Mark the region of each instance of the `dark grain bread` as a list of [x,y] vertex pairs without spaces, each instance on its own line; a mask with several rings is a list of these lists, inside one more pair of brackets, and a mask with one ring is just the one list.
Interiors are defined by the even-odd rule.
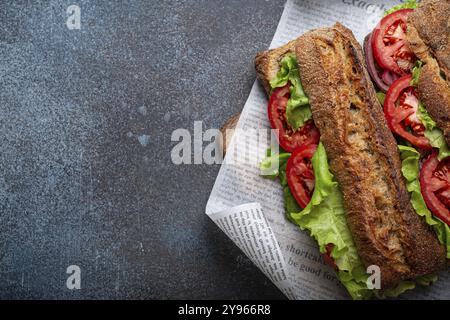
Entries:
[[351,230],[360,255],[365,265],[378,265],[381,270],[383,289],[394,286],[402,280],[409,279],[437,271],[445,266],[445,251],[438,241],[434,233],[412,209],[401,171],[401,164],[396,142],[385,122],[381,106],[376,98],[375,91],[365,67],[361,49],[350,30],[337,23],[333,28],[319,29],[306,34],[297,40],[296,52],[301,79],[305,90],[310,100],[314,120],[321,133],[321,139],[328,153],[331,168],[343,193],[348,223]]
[[450,15],[450,0],[428,0],[421,2],[420,6],[411,13],[408,19],[408,26],[407,37],[411,48],[414,52],[425,64],[423,68],[419,79],[418,90],[420,98],[429,113],[443,131],[446,142],[450,145]]
[[[440,67],[448,79],[450,79],[450,0],[425,0],[408,16],[408,26],[407,37],[412,49],[420,59],[426,62],[428,57],[436,59]],[[423,42],[425,47],[419,45]]]
[[445,140],[449,146],[450,144],[450,87],[449,82],[442,78],[439,67],[433,60],[423,66],[419,79],[418,90],[420,99],[423,103],[428,112],[432,118],[432,119],[436,121],[438,127],[443,131]]
[[219,139],[218,144],[219,142],[219,146],[222,150],[224,156],[225,155],[229,146],[230,143],[236,127],[240,117],[241,113],[237,113],[232,116],[232,117],[228,119],[220,129],[220,131],[222,135],[222,139]]

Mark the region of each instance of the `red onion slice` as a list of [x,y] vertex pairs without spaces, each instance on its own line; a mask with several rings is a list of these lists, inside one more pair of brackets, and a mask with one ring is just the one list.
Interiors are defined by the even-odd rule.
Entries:
[[391,86],[393,82],[395,82],[400,77],[395,73],[394,73],[389,70],[385,69],[382,74],[381,78],[383,82],[389,86]]
[[[372,32],[365,37],[364,44],[364,50],[366,61],[368,71],[372,79],[375,83],[378,88],[385,93],[388,91],[389,87],[393,81],[390,83],[391,77],[385,73],[390,71],[384,70],[379,67],[375,60],[373,55],[372,40]],[[385,75],[385,79],[383,79],[383,75]]]

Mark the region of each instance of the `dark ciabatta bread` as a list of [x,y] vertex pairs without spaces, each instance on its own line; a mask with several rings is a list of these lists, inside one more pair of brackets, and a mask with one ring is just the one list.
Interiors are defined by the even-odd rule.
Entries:
[[[420,59],[426,62],[428,57],[437,60],[441,69],[447,78],[450,79],[450,0],[424,0],[408,17],[408,28],[407,35],[411,48]],[[425,47],[421,46],[422,41]]]
[[407,37],[411,48],[419,59],[425,63],[419,79],[418,89],[420,98],[429,113],[443,131],[446,142],[450,145],[450,0],[425,0],[408,16],[408,24]]
[[435,272],[445,266],[445,251],[438,241],[434,233],[412,209],[401,171],[401,163],[396,142],[386,124],[381,106],[376,97],[375,90],[365,67],[361,48],[350,30],[337,23],[333,28],[321,29],[310,32],[299,38],[297,43],[296,52],[302,84],[310,100],[314,121],[321,134],[321,139],[328,153],[331,168],[343,193],[348,224],[351,230],[361,258],[366,266],[377,265],[381,268],[382,288],[393,287],[402,280],[409,279]]
[[431,117],[436,121],[438,127],[443,131],[445,140],[449,146],[450,144],[450,82],[445,80],[441,75],[439,67],[435,61],[431,61],[424,65],[420,74],[418,88],[420,98]]
[[219,146],[222,150],[224,156],[225,155],[227,151],[236,127],[240,117],[240,113],[236,113],[232,117],[228,119],[220,129],[221,135],[222,133],[222,139],[218,140]]

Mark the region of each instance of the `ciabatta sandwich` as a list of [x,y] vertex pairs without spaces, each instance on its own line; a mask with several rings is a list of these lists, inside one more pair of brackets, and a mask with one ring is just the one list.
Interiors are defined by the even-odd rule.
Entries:
[[[445,266],[446,249],[438,240],[436,233],[412,207],[405,180],[401,171],[402,165],[396,142],[387,125],[373,85],[366,70],[362,49],[350,31],[339,23],[332,27],[313,30],[279,48],[259,53],[255,60],[257,75],[269,97],[268,114],[272,129],[278,130],[278,139],[282,151],[278,154],[271,154],[260,166],[268,168],[271,161],[276,158],[280,161],[280,169],[273,172],[273,177],[277,176],[284,190],[287,217],[315,238],[326,261],[335,267],[337,275],[352,297],[356,299],[370,298],[376,296],[394,296],[419,284],[429,283],[434,278],[433,274]],[[370,265],[378,267],[381,273],[381,288],[373,289],[367,285],[367,269]]]

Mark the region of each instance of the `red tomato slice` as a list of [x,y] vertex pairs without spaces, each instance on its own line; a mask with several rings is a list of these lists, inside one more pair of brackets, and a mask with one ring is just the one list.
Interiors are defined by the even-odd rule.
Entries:
[[324,262],[333,268],[337,270],[338,268],[334,260],[331,256],[331,253],[334,247],[335,246],[331,243],[330,243],[326,245],[326,252],[322,253],[322,256],[324,260]]
[[438,152],[435,150],[424,163],[420,172],[420,179],[421,191],[428,208],[432,211],[433,214],[439,218],[445,223],[450,226],[450,157],[445,158],[439,162],[438,157]]
[[318,145],[314,144],[312,145],[306,145],[295,150],[288,160],[286,168],[286,174],[289,187],[295,199],[300,206],[300,207],[305,208],[310,201],[313,193],[315,182],[314,174],[312,166],[311,159]]
[[319,142],[320,134],[318,130],[315,126],[312,120],[307,121],[304,126],[295,131],[292,128],[288,123],[286,119],[286,108],[290,95],[290,85],[289,83],[285,86],[280,88],[276,88],[271,95],[268,106],[268,113],[269,119],[272,129],[278,129],[278,142],[283,149],[288,152],[292,152],[296,149],[305,145],[316,144]]
[[384,104],[384,113],[389,127],[394,133],[407,140],[416,147],[428,150],[432,149],[429,140],[424,136],[425,128],[417,116],[417,112],[419,104],[416,89],[410,85],[412,77],[411,75],[406,75],[397,80],[392,84],[387,93]]
[[383,18],[374,30],[372,38],[372,44],[374,56],[379,65],[383,68],[401,75],[410,74],[416,59],[410,48],[406,38],[407,22],[407,18],[414,9],[403,9],[392,13]]

